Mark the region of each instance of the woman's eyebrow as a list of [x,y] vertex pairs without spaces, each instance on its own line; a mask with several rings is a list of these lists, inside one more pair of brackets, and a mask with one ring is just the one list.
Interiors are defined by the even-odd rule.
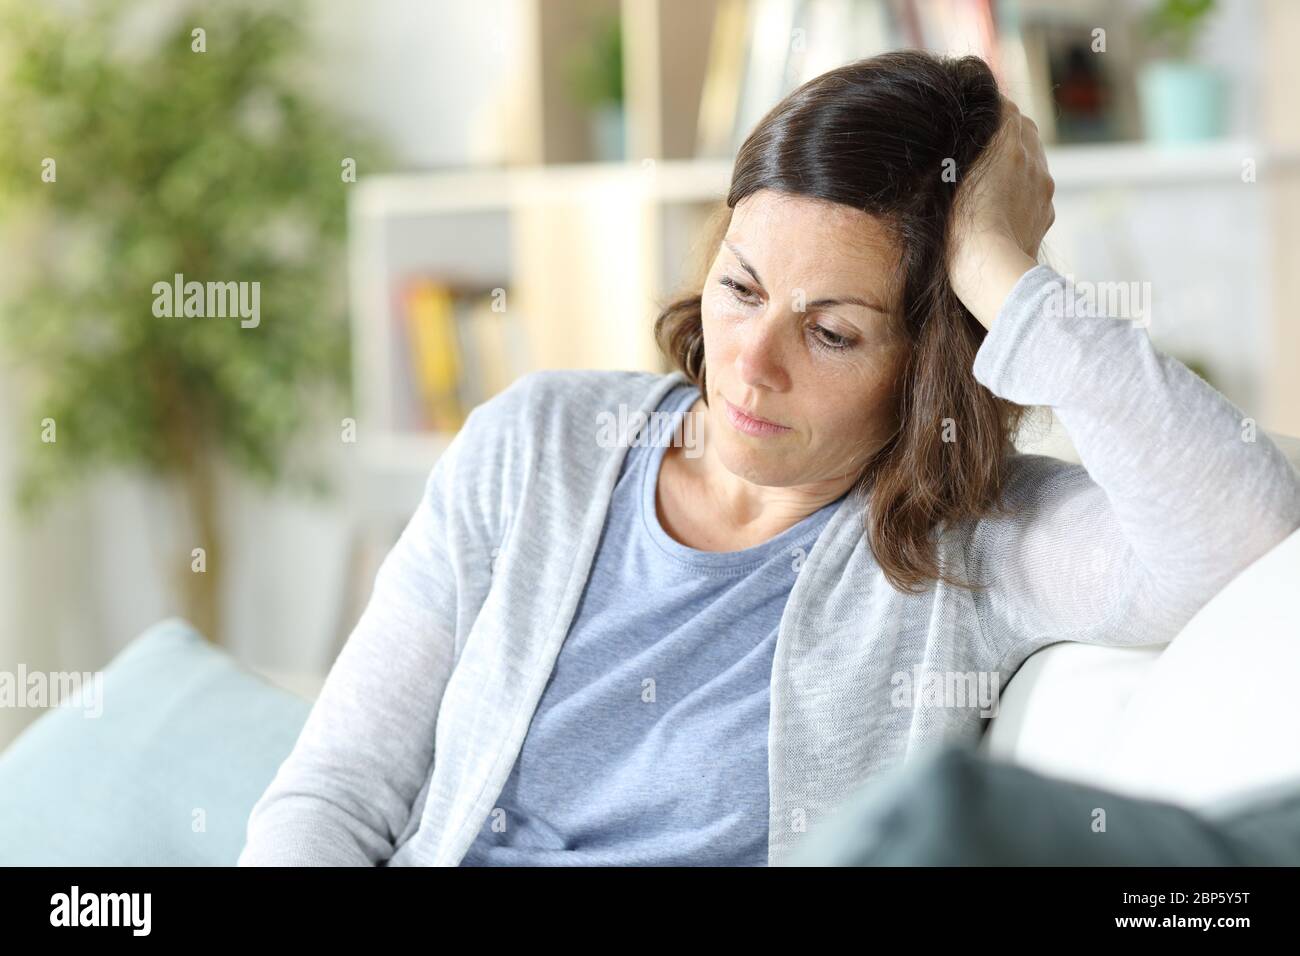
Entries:
[[[886,313],[885,309],[876,302],[857,296],[845,296],[832,298],[823,298],[806,303],[806,308],[824,308],[842,304],[859,306],[882,313]],[[757,285],[764,286],[756,271],[747,261],[733,243],[728,240],[724,240],[724,244],[729,248],[740,264],[751,276]]]
[[825,298],[806,303],[807,309],[820,308],[843,304],[859,306],[882,313],[887,312],[884,308],[873,301],[856,296],[847,296],[835,298]]
[[724,244],[728,247],[744,269],[749,273],[754,280],[756,284],[762,288],[763,284],[755,269],[746,260],[735,245],[728,240],[724,240]]

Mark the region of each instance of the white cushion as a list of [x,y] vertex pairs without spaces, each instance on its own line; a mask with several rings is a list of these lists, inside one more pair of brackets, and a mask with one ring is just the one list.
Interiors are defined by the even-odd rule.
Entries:
[[1300,534],[1298,530],[1239,575],[1203,607],[1161,654],[1130,701],[1106,767],[1106,777],[1115,787],[1193,806],[1230,797],[1250,789],[1300,777],[1300,699],[1295,678],[1300,672],[1300,606],[1295,597],[1300,577]]
[[1029,657],[1002,691],[997,712],[979,746],[990,755],[1028,766],[1047,774],[1092,783],[1102,773],[1113,748],[1126,707],[1167,644],[1132,647],[1114,647],[1062,642],[1044,648]]
[[[985,752],[1056,776],[1195,805],[1290,775],[1300,779],[1300,750],[1293,743],[1300,735],[1300,697],[1285,686],[1300,659],[1300,622],[1290,604],[1292,591],[1300,580],[1300,545],[1295,534],[1230,583],[1198,613],[1173,643],[1131,647],[1111,647],[1061,642],[1032,654],[1003,690],[998,713],[980,745]],[[1068,436],[1054,416],[1032,419],[1016,444],[1022,451],[1079,461]],[[1267,433],[1300,471],[1300,438]],[[1206,746],[1233,751],[1229,759]],[[1250,741],[1227,746],[1234,735]],[[1276,751],[1287,748],[1287,759],[1275,759]]]

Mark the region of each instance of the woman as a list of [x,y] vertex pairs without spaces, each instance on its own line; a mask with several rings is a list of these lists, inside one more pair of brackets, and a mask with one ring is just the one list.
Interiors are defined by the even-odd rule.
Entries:
[[[433,470],[420,506],[378,574],[372,599],[324,684],[295,748],[253,810],[241,864],[764,864],[777,861],[850,792],[884,769],[947,741],[976,742],[1005,682],[1029,654],[1055,640],[1132,644],[1167,641],[1220,586],[1300,525],[1300,481],[1269,440],[1243,441],[1241,412],[1122,317],[1059,309],[1065,284],[1035,257],[1052,218],[1052,185],[1035,128],[1002,96],[983,62],[900,51],[836,69],[795,90],[754,129],[736,160],[724,233],[699,293],[664,310],[656,331],[679,371],[669,376],[623,372],[535,372],[477,410]],[[1085,464],[1017,454],[1010,441],[1025,405],[1055,407]],[[652,421],[656,412],[690,428],[612,430],[610,422]]]

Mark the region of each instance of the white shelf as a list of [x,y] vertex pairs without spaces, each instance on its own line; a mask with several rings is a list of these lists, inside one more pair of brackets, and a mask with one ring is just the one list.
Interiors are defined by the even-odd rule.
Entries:
[[[367,216],[392,218],[476,210],[506,210],[531,203],[578,202],[616,189],[623,197],[640,192],[650,202],[704,202],[724,198],[730,182],[733,161],[711,159],[579,164],[494,170],[449,170],[370,177],[357,184],[357,212]],[[1169,146],[1140,142],[1052,147],[1047,150],[1048,164],[1059,189],[1119,184],[1168,184],[1240,179],[1243,159],[1255,159],[1257,172],[1300,166],[1300,150],[1271,150],[1250,140],[1227,140]]]
[[495,170],[447,170],[368,177],[357,183],[354,201],[357,215],[386,219],[468,211],[506,210],[532,204],[581,202],[584,198],[597,199],[614,189],[622,196],[643,195],[647,201],[686,201],[723,198],[730,180],[731,162],[723,160],[575,164]]
[[1121,185],[1176,185],[1212,182],[1232,183],[1241,181],[1244,159],[1254,159],[1257,175],[1262,178],[1267,171],[1295,166],[1300,157],[1296,151],[1272,151],[1253,141],[1224,140],[1182,145],[1163,145],[1141,142],[1056,147],[1047,149],[1048,165],[1058,189],[1080,189]]

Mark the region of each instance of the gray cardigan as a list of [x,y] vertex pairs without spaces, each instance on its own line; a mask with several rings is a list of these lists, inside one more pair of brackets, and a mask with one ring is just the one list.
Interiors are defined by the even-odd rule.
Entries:
[[[898,593],[885,580],[864,537],[862,506],[851,498],[834,516],[801,566],[781,620],[772,672],[769,735],[769,863],[776,862],[853,790],[882,771],[943,742],[977,742],[991,711],[973,688],[1003,686],[1029,654],[1062,640],[1122,645],[1167,642],[1221,586],[1300,525],[1300,479],[1262,429],[1252,438],[1245,415],[1183,365],[1153,348],[1144,329],[1122,318],[1059,316],[1044,305],[1063,279],[1041,264],[1019,279],[978,352],[972,372],[992,392],[1019,403],[1054,407],[1084,465],[1017,453],[1006,495],[1014,511],[950,529],[939,539],[941,561],[990,585],[975,592],[940,584],[921,594]],[[475,411],[431,472],[422,501],[377,575],[370,601],[325,682],[295,746],[252,811],[240,864],[456,865],[478,833],[514,763],[584,587],[626,445],[599,440],[605,415],[652,410],[681,375],[590,371],[533,372]]]

